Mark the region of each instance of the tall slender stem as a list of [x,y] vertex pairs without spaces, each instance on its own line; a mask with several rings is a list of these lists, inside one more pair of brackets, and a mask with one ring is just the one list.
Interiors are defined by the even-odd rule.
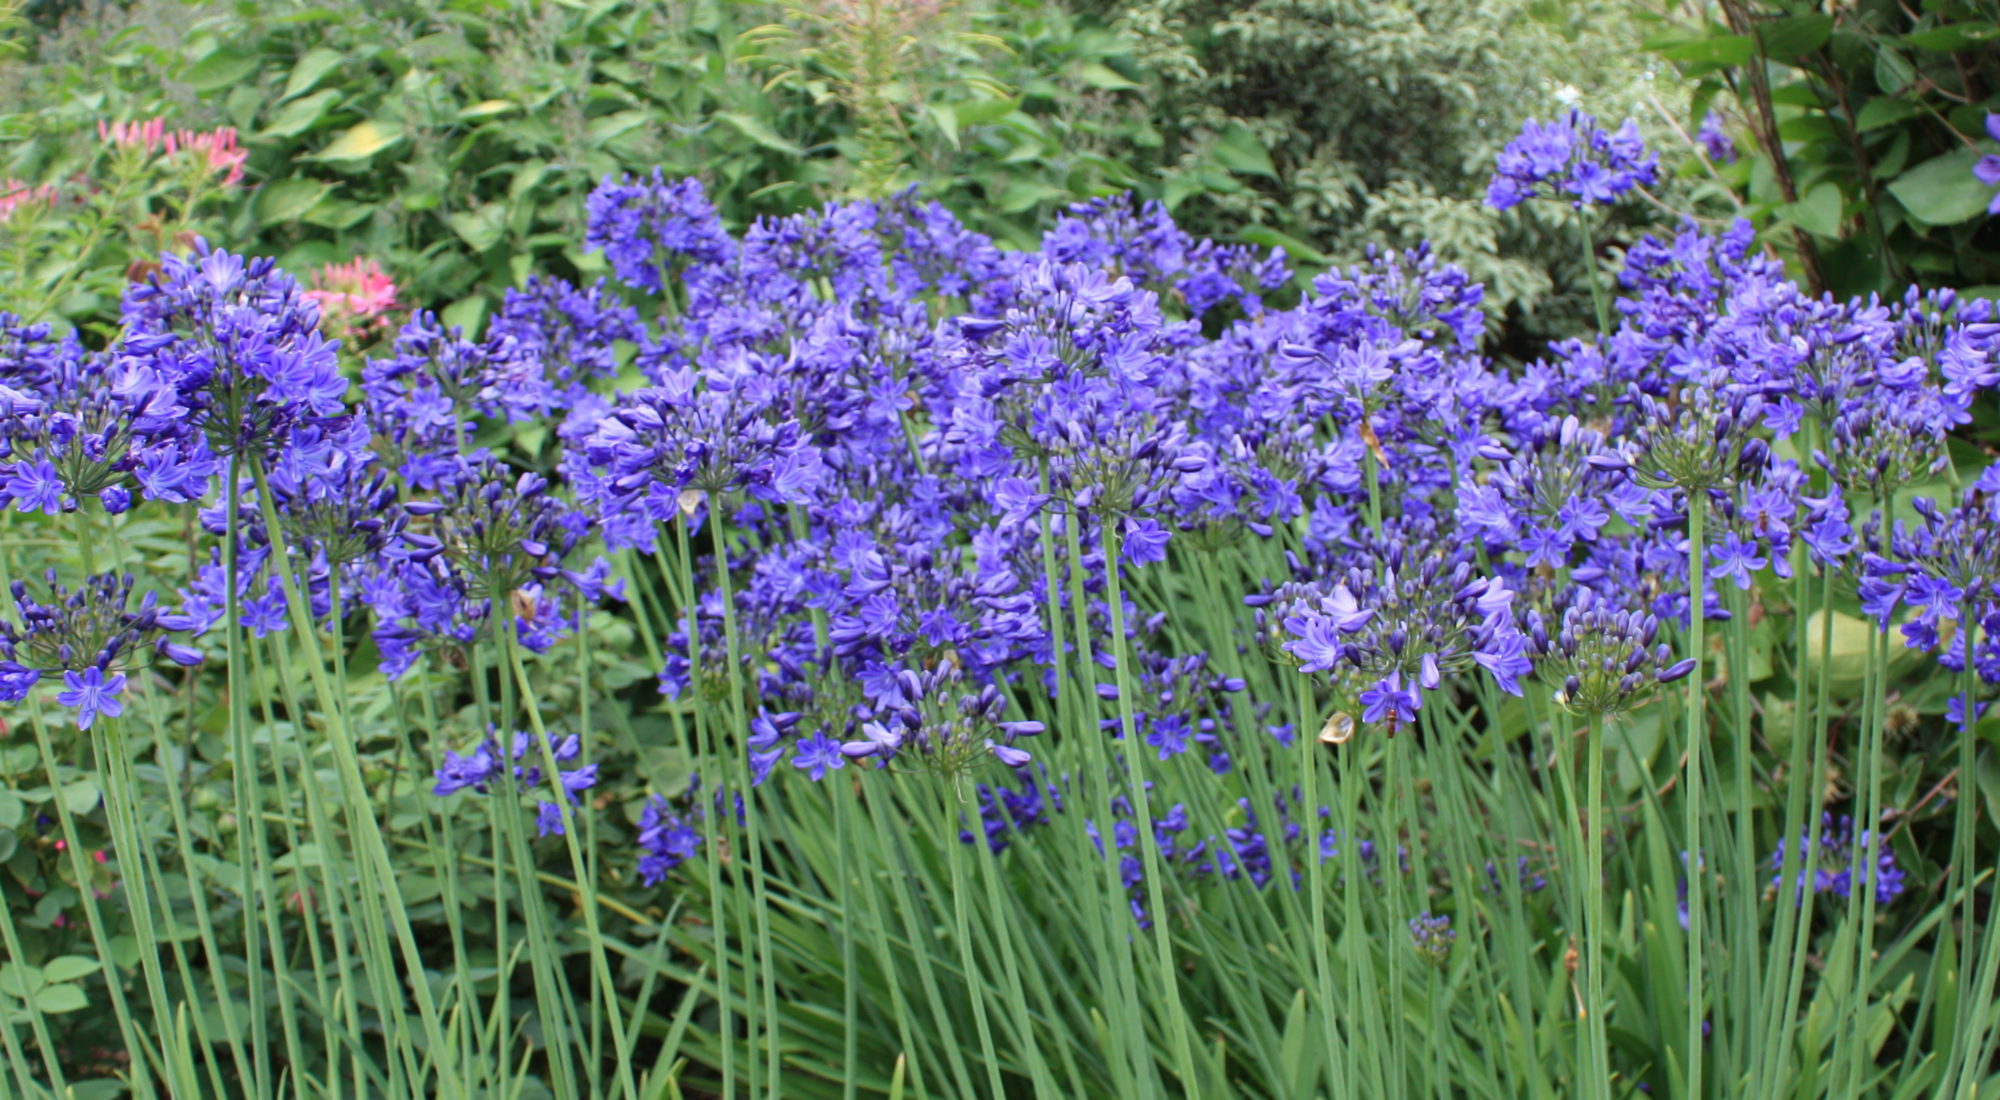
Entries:
[[1594,236],[1582,207],[1574,207],[1575,218],[1582,250],[1581,256],[1592,299],[1598,332],[1608,336],[1611,330],[1610,313],[1602,280],[1602,274],[1596,251]]
[[1687,1028],[1687,1096],[1702,1097],[1704,994],[1704,866],[1700,839],[1706,747],[1703,727],[1706,675],[1703,665],[1705,653],[1705,550],[1706,490],[1696,488],[1687,491],[1689,546],[1689,651],[1697,666],[1687,679],[1686,708],[1684,822],[1688,920],[1686,951],[1688,997]]
[[1175,1048],[1186,1096],[1197,1099],[1202,1093],[1202,1084],[1193,1053],[1192,1027],[1181,998],[1179,975],[1174,963],[1170,913],[1166,909],[1162,868],[1151,810],[1145,746],[1140,743],[1132,699],[1133,686],[1130,681],[1131,656],[1127,640],[1121,576],[1120,539],[1114,518],[1107,517],[1101,529],[1112,633],[1112,645],[1122,743],[1131,775],[1130,790],[1145,873],[1148,905],[1153,915],[1153,931],[1161,986],[1174,1030]]

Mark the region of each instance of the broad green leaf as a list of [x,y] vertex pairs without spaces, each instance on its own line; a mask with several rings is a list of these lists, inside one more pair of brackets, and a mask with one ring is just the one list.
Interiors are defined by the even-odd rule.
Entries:
[[1100,62],[1088,62],[1079,69],[1079,77],[1088,85],[1101,90],[1114,91],[1137,89],[1143,86]]
[[959,122],[954,108],[948,104],[927,104],[925,110],[954,150],[960,149]]
[[952,107],[961,124],[968,126],[990,124],[1006,117],[1018,109],[1020,101],[1015,97],[1001,98],[975,98],[954,103]]
[[460,328],[468,338],[474,338],[483,324],[487,310],[485,298],[475,295],[453,303],[440,312],[440,316],[448,328]]
[[37,1008],[47,1014],[61,1014],[80,1010],[89,1006],[89,999],[78,985],[45,985],[34,994],[34,1001]]
[[1702,37],[1647,45],[1666,60],[1686,62],[1703,62],[1718,65],[1742,65],[1754,55],[1754,45],[1749,37],[1741,35],[1710,35]]
[[291,137],[310,129],[341,97],[341,93],[334,89],[328,89],[285,104],[279,111],[258,133],[258,137],[271,138]]
[[449,215],[444,219],[455,233],[475,252],[485,252],[496,244],[504,234],[506,211],[504,203],[490,203]]
[[352,161],[365,160],[397,143],[402,137],[401,127],[398,123],[369,119],[356,124],[319,152],[306,158],[329,161]]
[[237,50],[230,47],[221,47],[211,52],[196,62],[188,70],[185,79],[187,84],[198,92],[214,92],[252,76],[259,67],[260,59],[258,55]]
[[1895,94],[1902,91],[1915,81],[1917,74],[1913,65],[1897,51],[1884,48],[1877,53],[1875,63],[1875,77],[1877,85],[1887,94]]
[[1787,204],[1780,212],[1780,218],[1818,236],[1835,238],[1840,235],[1843,198],[1839,185],[1831,182],[1823,182],[1814,186],[1798,202]]
[[1762,24],[1757,28],[1757,35],[1766,56],[1780,61],[1816,50],[1828,41],[1833,27],[1833,19],[1830,15],[1815,13],[1786,17]]
[[72,814],[82,814],[89,813],[97,807],[101,791],[93,779],[80,779],[63,786],[61,794],[62,805]]
[[1332,262],[1328,255],[1305,242],[1267,226],[1253,226],[1240,231],[1235,235],[1242,241],[1270,248],[1283,248],[1288,256],[1315,265],[1325,265]]
[[1969,22],[1952,24],[1915,32],[1904,36],[1905,43],[1920,49],[1939,52],[1954,52],[2000,37],[2000,27],[1992,23],[1977,23]]
[[2000,756],[1996,756],[1990,746],[1982,746],[1978,752],[1976,767],[1976,780],[1985,802],[1989,815],[2000,815]]
[[25,998],[43,984],[42,974],[39,968],[31,965],[9,963],[0,966],[0,992],[16,997]]
[[1927,225],[1940,226],[1955,225],[1985,214],[1994,191],[1971,174],[1981,154],[1975,149],[1963,149],[1927,160],[1904,173],[1888,185],[1888,190],[1906,209],[1912,218]]
[[344,55],[338,51],[322,47],[317,47],[306,52],[291,68],[281,101],[299,96],[315,87],[324,76],[343,61]]
[[1918,113],[1918,107],[1911,101],[1896,97],[1883,96],[1870,99],[1856,115],[1854,122],[1857,132],[1867,132],[1908,118]]
[[459,119],[468,121],[492,117],[515,109],[519,106],[513,101],[505,99],[488,99],[463,107],[458,114]]
[[1806,625],[1807,646],[1805,656],[1809,667],[1818,668],[1823,662],[1828,674],[1836,680],[1846,681],[1860,678],[1866,667],[1869,640],[1875,632],[1870,622],[1838,612],[1832,612],[1832,626],[1829,646],[1822,646],[1822,620],[1829,612],[1823,610],[1812,613]]
[[335,230],[345,230],[366,218],[376,209],[373,205],[336,199],[327,199],[307,210],[299,219],[308,224]]
[[25,815],[25,805],[22,799],[12,791],[0,790],[0,829],[11,829],[19,825]]
[[1268,152],[1246,126],[1232,125],[1218,137],[1212,150],[1215,160],[1231,172],[1247,175],[1257,175],[1276,180],[1278,175]]
[[586,128],[588,142],[594,146],[602,145],[622,135],[651,121],[653,117],[650,111],[636,108],[616,112],[591,119]]
[[97,960],[77,955],[64,955],[51,960],[43,966],[43,980],[51,983],[75,981],[98,971],[100,965]]
[[802,156],[805,149],[780,135],[764,120],[755,116],[733,111],[722,111],[715,114],[714,118],[726,123],[761,146],[793,156]]
[[1041,203],[1061,199],[1065,193],[1061,190],[1044,183],[1028,180],[1018,180],[1009,184],[1002,193],[996,205],[1002,212],[1011,214],[1025,211]]
[[331,186],[316,180],[297,178],[273,180],[261,187],[252,203],[252,210],[259,224],[265,226],[279,225],[295,221],[314,208],[331,190]]

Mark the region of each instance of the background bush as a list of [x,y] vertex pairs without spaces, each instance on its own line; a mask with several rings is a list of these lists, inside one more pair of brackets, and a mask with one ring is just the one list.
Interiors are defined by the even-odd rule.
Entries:
[[1754,155],[1734,166],[1719,166],[1719,177],[1741,196],[1746,213],[1768,229],[1810,286],[1839,294],[1898,293],[1910,283],[1990,290],[2000,280],[1999,239],[1986,210],[1993,191],[1972,177],[1979,156],[1996,151],[1984,128],[1984,117],[2000,103],[2000,9],[1977,0],[1929,0],[1918,5],[1875,0],[1829,5],[1782,0],[1705,0],[1664,5],[1648,45],[1696,83],[1696,120],[1711,106],[1721,112]]
[[[23,108],[7,120],[0,177],[49,178],[80,170],[97,120],[167,116],[175,127],[235,126],[250,151],[248,200],[220,213],[211,230],[299,271],[364,254],[379,260],[413,301],[473,322],[531,269],[573,276],[597,271],[579,247],[583,194],[606,174],[664,169],[703,177],[729,225],[865,190],[867,126],[854,107],[826,5],[612,0],[574,4],[399,0],[354,19],[345,5],[285,0],[263,5],[136,0],[128,4],[39,4],[29,57],[0,74],[0,98]],[[1358,259],[1368,245],[1433,242],[1490,286],[1488,307],[1534,338],[1588,313],[1573,226],[1538,212],[1497,215],[1480,201],[1493,154],[1526,115],[1550,116],[1581,95],[1601,114],[1654,117],[1648,99],[1685,100],[1675,87],[1657,88],[1633,54],[1630,6],[1594,0],[1414,1],[1340,5],[1192,0],[966,3],[919,24],[884,93],[895,102],[897,181],[962,210],[973,227],[1014,245],[1032,244],[1049,213],[1076,200],[1129,189],[1164,202],[1186,224],[1225,239],[1284,245],[1310,268]],[[71,317],[103,313],[107,299],[93,294],[64,305]],[[776,24],[804,29],[788,37],[757,33]]]

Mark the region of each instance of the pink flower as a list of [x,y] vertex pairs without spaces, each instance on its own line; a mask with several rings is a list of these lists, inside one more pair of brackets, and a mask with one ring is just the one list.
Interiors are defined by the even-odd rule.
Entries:
[[36,203],[54,205],[59,194],[53,184],[32,185],[17,179],[0,180],[0,223],[6,222],[16,209]]
[[243,178],[242,166],[247,161],[248,151],[237,144],[237,131],[232,127],[223,127],[208,133],[179,132],[180,144],[203,155],[212,171],[226,172],[223,182],[225,186],[234,185]]
[[100,120],[98,127],[100,139],[121,149],[140,148],[148,155],[161,154],[171,157],[186,149],[202,156],[210,170],[225,174],[224,186],[234,185],[243,178],[242,168],[249,152],[238,144],[236,128],[222,127],[212,131],[200,132],[184,129],[168,131],[163,117],[142,122],[110,123]]
[[345,264],[329,264],[311,275],[312,288],[304,295],[318,303],[322,311],[322,323],[348,327],[356,331],[385,327],[389,324],[388,313],[399,308],[396,285],[382,270],[376,261],[357,258]]
[[126,122],[110,123],[100,120],[98,126],[100,139],[119,148],[141,147],[149,154],[160,150],[166,135],[164,118],[156,118],[143,122]]

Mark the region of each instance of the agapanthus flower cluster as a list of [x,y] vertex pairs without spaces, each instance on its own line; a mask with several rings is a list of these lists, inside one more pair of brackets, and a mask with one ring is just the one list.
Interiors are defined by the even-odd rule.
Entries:
[[167,255],[157,276],[127,292],[122,311],[126,332],[118,353],[119,389],[137,396],[143,393],[154,416],[188,426],[214,455],[259,461],[301,427],[327,424],[345,416],[347,383],[338,370],[337,345],[318,330],[318,309],[270,259],[246,259],[199,243],[191,256]]
[[1921,522],[1908,526],[1899,519],[1888,532],[1873,534],[1874,547],[1863,554],[1859,590],[1863,610],[1885,630],[1899,608],[1906,612],[1900,631],[1909,648],[1938,651],[1940,665],[1953,670],[1965,669],[1967,632],[1973,632],[1972,666],[1987,683],[2000,683],[2000,643],[1995,640],[2000,621],[2000,468],[1990,467],[1955,507],[1943,510],[1925,496],[1912,501]]
[[74,339],[50,340],[47,326],[13,327],[9,316],[0,313],[0,328],[10,329],[12,346],[0,353],[0,407],[0,501],[20,511],[53,515],[77,511],[84,501],[94,501],[110,514],[124,513],[137,497],[180,503],[201,496],[216,465],[203,446],[179,428],[180,404],[163,388],[128,388],[107,355],[85,353]]
[[1558,198],[1580,207],[1611,203],[1634,188],[1653,184],[1658,178],[1658,156],[1648,150],[1634,120],[1629,119],[1614,133],[1601,129],[1592,115],[1573,109],[1558,121],[1543,124],[1531,118],[1501,152],[1488,191],[1488,204],[1505,211],[1530,197]]
[[1031,755],[1015,745],[1015,740],[1044,732],[1040,721],[1006,720],[1007,701],[993,685],[972,688],[957,667],[948,665],[923,673],[904,670],[897,676],[901,689],[899,702],[868,714],[859,722],[857,738],[836,744],[820,732],[800,742],[794,758],[795,767],[811,771],[814,780],[843,765],[836,758],[875,761],[878,765],[920,768],[955,782],[987,757],[1011,768],[1029,764]]
[[1710,109],[1704,116],[1696,135],[1696,139],[1705,154],[1710,160],[1719,164],[1731,164],[1737,159],[1737,150],[1734,141],[1726,129],[1722,115]]
[[503,623],[525,649],[542,652],[576,627],[583,604],[619,593],[602,558],[579,570],[569,561],[590,529],[586,518],[555,497],[546,478],[508,468],[488,456],[459,461],[433,496],[403,502],[407,518],[399,541],[385,548],[379,570],[366,580],[364,593],[379,622],[374,632],[384,671],[396,677],[410,669],[426,645],[464,646],[490,635],[495,623]]
[[[1889,905],[1906,890],[1906,878],[1888,845],[1864,828],[1857,836],[1851,816],[1823,813],[1818,837],[1806,832],[1788,856],[1786,841],[1781,838],[1768,863],[1774,873],[1770,886],[1782,894],[1787,858],[1794,870],[1793,901],[1800,904],[1808,885],[1814,893],[1827,893],[1846,899],[1857,886],[1873,891],[1877,905]],[[1867,869],[1861,865],[1871,847],[1876,850],[1875,866]],[[1808,879],[1807,860],[1815,864]]]
[[626,175],[614,183],[609,176],[588,198],[585,247],[602,251],[619,279],[637,289],[657,294],[671,284],[675,271],[690,264],[709,264],[728,259],[737,245],[721,227],[719,218],[698,181],[691,179],[668,181],[658,168],[649,180],[635,180]]
[[598,511],[611,547],[653,547],[657,526],[695,508],[706,495],[742,491],[778,503],[808,502],[825,478],[822,455],[805,437],[771,372],[773,365],[766,357],[745,354],[720,358],[698,372],[688,367],[666,373],[654,386],[623,395],[616,406],[596,420],[566,472],[585,503]]
[[1408,923],[1413,948],[1421,960],[1431,966],[1441,968],[1447,965],[1457,935],[1449,915],[1434,915],[1426,910]]
[[[467,789],[483,795],[492,794],[494,786],[504,784],[511,774],[511,787],[502,786],[503,790],[526,795],[540,789],[544,777],[541,747],[530,733],[517,732],[506,746],[490,737],[463,755],[446,750],[442,766],[437,771],[432,794],[445,797]],[[594,763],[557,771],[551,785],[574,806],[580,805],[582,793],[597,784],[599,764]],[[536,820],[540,836],[560,835],[564,832],[561,807],[554,800],[542,799],[537,802]],[[558,740],[553,733],[546,738],[550,754],[559,765],[578,759],[582,751],[581,739],[573,734]]]
[[[1973,168],[1974,176],[1983,184],[1989,187],[2000,188],[2000,155],[1990,153],[1981,156]],[[2000,114],[1988,114],[1985,120],[1985,127],[1988,135],[1993,141],[2000,142]],[[1988,215],[2000,214],[2000,190],[1996,192],[1988,207]]]
[[654,886],[662,882],[673,869],[693,858],[702,845],[702,836],[695,823],[699,820],[699,809],[690,793],[682,800],[690,804],[685,809],[663,795],[655,794],[648,798],[639,820],[636,844],[641,854],[637,862],[637,870],[643,885]]
[[121,715],[128,674],[146,668],[157,658],[185,667],[201,662],[201,652],[172,639],[190,626],[183,615],[162,611],[156,594],[149,591],[133,606],[134,577],[109,573],[91,575],[74,591],[63,586],[52,569],[44,579],[45,597],[37,598],[23,580],[12,583],[14,617],[0,620],[0,701],[21,702],[44,677],[60,674],[64,685],[56,701],[76,710],[78,728],[88,730],[99,715],[115,717]]
[[[253,636],[288,629],[292,579],[311,622],[361,615],[390,676],[491,640],[545,650],[615,586],[592,544],[659,553],[640,570],[661,689],[679,707],[743,703],[744,726],[713,731],[761,784],[916,770],[979,786],[980,821],[966,831],[1000,849],[1113,785],[1101,846],[1133,887],[1151,842],[1184,884],[1289,881],[1350,842],[1268,769],[1270,739],[1312,751],[1318,719],[1246,692],[1264,656],[1311,675],[1315,704],[1348,718],[1332,741],[1399,728],[1449,701],[1517,692],[1535,674],[1579,711],[1627,710],[1694,667],[1672,636],[1685,610],[1720,617],[1799,558],[1860,581],[1871,614],[1955,661],[1964,605],[1994,638],[1989,494],[1900,528],[1879,518],[1888,495],[1939,468],[1945,440],[2000,381],[2000,330],[1987,306],[1942,295],[1842,302],[1801,293],[1745,226],[1647,237],[1628,252],[1616,328],[1514,368],[1485,356],[1482,287],[1426,249],[1381,254],[1318,278],[1295,308],[1276,306],[1284,256],[1192,239],[1159,206],[1112,199],[1070,209],[1034,250],[1006,250],[909,194],[759,220],[733,239],[696,182],[654,177],[607,182],[589,202],[590,236],[616,278],[587,288],[539,278],[512,292],[484,333],[460,333],[419,311],[364,371],[356,409],[314,300],[269,265],[201,248],[129,294],[127,335],[99,355],[37,329],[0,322],[0,489],[18,509],[197,503],[199,524],[185,611],[190,627],[218,624],[232,601]],[[1604,202],[1651,177],[1652,161],[1629,128],[1608,135],[1581,116],[1525,131],[1502,163],[1503,192]],[[641,824],[641,878],[656,882],[700,848],[694,809],[654,800]],[[1278,581],[1248,592],[1252,639],[1175,614],[1181,601],[1244,602],[1240,563],[1261,554]],[[1110,771],[1084,776],[1025,746],[1046,724],[1057,738],[1102,737]],[[78,707],[111,714],[122,664],[64,659]],[[496,744],[447,758],[445,785],[510,778]],[[552,448],[509,466],[499,421],[553,426]],[[1223,821],[1139,774],[1212,784]],[[1709,591],[1689,592],[1689,558],[1699,556]]]
[[1589,588],[1577,587],[1562,595],[1547,620],[1538,609],[1528,610],[1525,625],[1528,652],[1542,678],[1556,689],[1556,702],[1582,715],[1617,714],[1646,702],[1655,686],[1682,679],[1695,669],[1694,658],[1676,660],[1671,646],[1658,639],[1658,621],[1653,615],[1618,607]]
[[1532,669],[1512,605],[1516,594],[1502,577],[1482,576],[1461,547],[1455,555],[1441,546],[1426,547],[1421,529],[1375,538],[1358,565],[1322,580],[1290,582],[1269,595],[1249,599],[1283,627],[1282,649],[1295,659],[1301,672],[1327,672],[1350,685],[1363,709],[1363,721],[1391,726],[1415,720],[1425,693],[1446,687],[1446,679],[1476,668],[1485,670],[1505,693],[1520,694],[1519,679]]

